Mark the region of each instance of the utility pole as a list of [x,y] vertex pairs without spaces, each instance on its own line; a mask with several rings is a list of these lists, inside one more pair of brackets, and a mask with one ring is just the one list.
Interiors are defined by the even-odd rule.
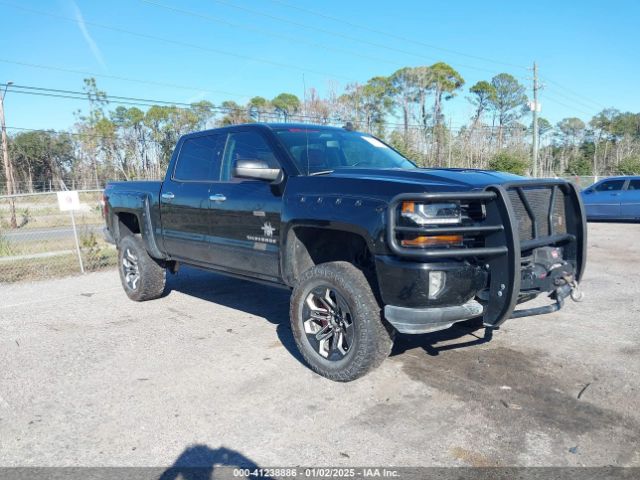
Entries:
[[448,155],[447,168],[451,168],[452,152],[452,120],[450,117],[449,121],[448,142]]
[[533,101],[531,108],[533,115],[533,137],[532,141],[533,157],[533,177],[538,177],[538,113],[539,109],[538,98],[538,91],[539,87],[538,82],[538,71],[536,62],[534,60],[533,67]]
[[14,82],[8,82],[5,86],[4,91],[0,97],[0,120],[1,136],[3,159],[7,189],[7,193],[9,196],[10,209],[11,213],[10,224],[13,229],[17,228],[17,224],[15,208],[15,199],[11,195],[15,194],[13,171],[12,163],[9,157],[8,148],[8,141],[6,131],[4,108],[4,100],[8,87]]

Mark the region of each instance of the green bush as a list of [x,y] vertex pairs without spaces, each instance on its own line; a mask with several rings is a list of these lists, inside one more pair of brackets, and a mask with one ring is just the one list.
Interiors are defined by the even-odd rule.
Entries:
[[389,145],[390,145],[404,156],[410,160],[414,162],[419,166],[425,166],[425,160],[423,156],[410,145],[410,142],[405,143],[403,136],[400,132],[395,131],[392,132],[388,141]]
[[628,157],[622,160],[617,167],[617,174],[624,175],[636,175],[640,174],[640,156],[635,156],[633,157]]
[[525,175],[529,168],[529,160],[513,152],[499,152],[489,162],[489,168],[492,170],[507,172],[519,175]]

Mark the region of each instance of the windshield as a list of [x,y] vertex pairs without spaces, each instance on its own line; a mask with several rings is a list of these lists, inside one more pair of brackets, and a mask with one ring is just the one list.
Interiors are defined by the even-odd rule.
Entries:
[[275,132],[295,160],[301,171],[310,174],[348,168],[403,168],[408,169],[417,168],[414,164],[392,149],[374,137],[357,132],[323,129],[316,129],[290,128],[279,130]]

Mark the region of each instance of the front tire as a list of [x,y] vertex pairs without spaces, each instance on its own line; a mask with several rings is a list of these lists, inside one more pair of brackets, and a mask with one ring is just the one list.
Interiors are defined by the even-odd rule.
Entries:
[[150,300],[158,298],[163,294],[166,282],[166,269],[148,254],[139,235],[128,235],[121,239],[118,246],[118,261],[120,277],[125,292],[130,299],[138,302]]
[[348,262],[331,262],[315,266],[303,273],[292,294],[290,306],[290,320],[295,341],[300,352],[312,370],[321,375],[332,380],[345,382],[355,380],[380,365],[389,354],[393,345],[393,330],[382,320],[381,309],[363,272]]

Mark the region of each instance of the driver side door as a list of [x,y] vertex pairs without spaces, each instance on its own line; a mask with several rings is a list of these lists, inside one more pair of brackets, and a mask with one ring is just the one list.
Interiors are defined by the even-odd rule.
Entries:
[[278,280],[280,276],[279,259],[279,244],[282,198],[269,181],[237,178],[233,176],[233,168],[238,160],[257,160],[265,163],[271,168],[281,168],[268,138],[255,130],[229,132],[222,161],[222,171],[220,181],[212,184],[210,193],[212,214],[211,233],[216,251],[216,263],[220,266],[241,274],[249,274],[268,280]]

